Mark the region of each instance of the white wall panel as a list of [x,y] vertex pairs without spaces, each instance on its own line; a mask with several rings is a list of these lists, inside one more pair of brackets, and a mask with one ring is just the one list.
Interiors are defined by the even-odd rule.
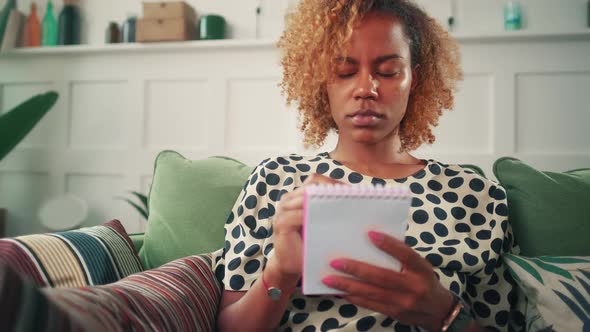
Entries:
[[517,74],[516,94],[517,112],[516,148],[518,153],[533,154],[590,154],[590,72],[562,73],[540,73]]
[[208,130],[211,117],[215,116],[213,109],[209,106],[210,102],[209,97],[207,80],[172,80],[168,81],[152,81],[146,82],[146,116],[144,145],[152,150],[173,149],[183,149],[206,150],[208,138]]
[[89,215],[83,226],[85,227],[100,224],[113,219],[119,219],[125,227],[128,232],[133,232],[138,231],[140,227],[131,207],[118,197],[126,196],[128,190],[125,186],[124,177],[120,175],[71,174],[66,175],[66,192],[74,194],[82,198],[87,201],[89,208]]
[[454,0],[458,2],[458,12],[456,15],[456,24],[457,30],[465,30],[471,33],[482,33],[490,31],[503,31],[502,2],[498,1],[480,0]]
[[446,27],[448,24],[448,18],[453,15],[453,7],[452,2],[456,0],[415,0],[415,2],[422,6],[422,8],[426,9],[432,17],[433,16],[442,26]]
[[[554,31],[567,31],[583,29],[586,25],[587,0],[519,0],[522,10],[522,20],[523,30],[541,32]],[[504,30],[503,7],[506,1],[500,0],[450,0],[457,2],[456,25],[458,31],[471,34],[500,32]],[[427,8],[437,9],[432,6]]]
[[83,149],[121,149],[127,146],[128,142],[125,132],[128,119],[126,115],[128,109],[126,83],[121,81],[77,81],[70,84],[70,112],[69,143],[72,148]]
[[[1,107],[5,108],[30,95],[50,87],[58,91],[60,96],[58,103],[38,129],[45,125],[51,137],[46,140],[31,135],[30,139],[46,145],[32,149],[23,144],[0,164],[3,176],[0,182],[0,207],[9,207],[9,224],[24,226],[18,229],[9,229],[8,236],[39,231],[36,222],[27,224],[42,199],[73,192],[89,201],[93,210],[89,225],[120,217],[129,232],[142,231],[146,225],[130,205],[114,198],[135,189],[147,194],[155,157],[160,149],[176,149],[188,158],[197,159],[213,155],[227,155],[252,165],[269,156],[294,152],[315,153],[313,149],[305,151],[297,127],[297,112],[288,109],[277,85],[281,75],[277,50],[269,43],[215,42],[149,46],[100,48],[75,48],[19,52],[15,55],[0,56]],[[458,93],[456,109],[444,114],[435,132],[439,137],[433,147],[421,149],[417,156],[449,162],[478,164],[491,176],[492,163],[500,156],[509,155],[518,157],[538,168],[561,170],[590,166],[589,140],[590,70],[590,34],[562,37],[533,36],[460,39],[464,68],[467,73]],[[320,151],[331,151],[337,141],[332,133]],[[10,194],[32,190],[36,196],[15,200]],[[540,135],[540,128],[550,125],[552,130]],[[41,187],[30,187],[31,182],[39,182]]]
[[493,77],[488,74],[466,74],[464,80],[459,86],[459,92],[456,98],[454,110],[444,112],[439,121],[439,126],[435,128],[436,143],[432,146],[426,146],[420,151],[427,152],[434,152],[438,154],[450,154],[454,153],[471,154],[491,154],[493,149],[493,125],[492,116],[494,108],[493,90],[494,82]]
[[226,118],[226,149],[230,154],[242,151],[293,152],[297,149],[296,113],[288,109],[278,87],[279,78],[254,78],[250,79],[231,79],[228,83],[228,106]]
[[33,233],[43,232],[44,230],[39,221],[37,214],[42,202],[49,197],[50,192],[49,183],[49,174],[45,173],[31,172],[0,172],[0,205],[8,210],[8,214],[6,228],[6,234],[10,236],[15,236]]

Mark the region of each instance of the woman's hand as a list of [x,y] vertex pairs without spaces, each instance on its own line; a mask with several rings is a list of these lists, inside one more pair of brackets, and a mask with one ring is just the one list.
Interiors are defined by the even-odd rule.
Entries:
[[323,280],[326,285],[343,291],[347,294],[344,298],[352,303],[384,314],[408,325],[417,325],[432,331],[440,330],[443,321],[449,313],[454,303],[454,299],[451,293],[442,286],[435,275],[431,264],[415,252],[402,241],[381,233],[370,232],[369,236],[372,242],[380,249],[398,260],[402,267],[401,273],[387,269],[348,259],[338,259],[331,262],[332,267],[342,272],[354,276],[361,280],[335,275],[328,276]]
[[300,279],[302,271],[302,264],[303,248],[301,231],[304,217],[303,209],[304,199],[304,192],[306,187],[313,184],[335,184],[340,182],[328,177],[318,174],[311,174],[304,182],[302,186],[282,196],[278,205],[276,213],[273,219],[274,257],[268,263],[267,268],[272,269],[283,277]]

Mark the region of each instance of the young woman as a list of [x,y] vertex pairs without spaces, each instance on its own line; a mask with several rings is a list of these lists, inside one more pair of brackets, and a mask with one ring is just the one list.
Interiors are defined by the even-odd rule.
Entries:
[[[496,184],[458,166],[416,158],[409,153],[424,143],[435,142],[431,130],[444,109],[452,108],[456,82],[462,77],[457,45],[441,27],[413,3],[405,0],[302,0],[279,44],[283,52],[284,79],[282,85],[289,102],[297,102],[306,144],[320,146],[330,130],[336,130],[339,139],[334,150],[309,157],[292,155],[264,160],[252,173],[226,224],[226,244],[223,256],[218,258],[216,272],[225,285],[218,321],[220,331],[260,331],[276,329],[287,331],[409,331],[420,328],[432,331],[455,331],[493,329],[507,331],[515,298],[512,281],[502,262],[502,254],[513,249],[513,239],[508,221],[505,191]],[[329,276],[322,281],[327,285],[345,292],[345,296],[303,296],[299,287],[302,264],[303,189],[310,183],[393,184],[406,183],[414,194],[405,243],[380,233],[357,234],[369,238],[376,246],[401,262],[403,270],[396,272],[342,257],[330,265],[351,277]],[[337,228],[332,236],[340,236]]]

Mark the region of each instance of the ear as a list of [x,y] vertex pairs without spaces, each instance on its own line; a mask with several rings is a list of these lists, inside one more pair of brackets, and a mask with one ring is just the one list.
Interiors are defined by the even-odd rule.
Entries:
[[416,65],[412,70],[412,79],[411,88],[411,92],[413,92],[418,83],[419,73],[420,65]]

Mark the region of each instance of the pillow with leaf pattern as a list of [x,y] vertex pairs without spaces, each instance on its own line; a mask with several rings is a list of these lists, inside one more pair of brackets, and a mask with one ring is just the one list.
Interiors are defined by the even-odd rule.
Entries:
[[509,254],[505,256],[505,261],[522,292],[526,297],[526,317],[527,331],[590,331],[590,256],[549,256],[527,257]]

